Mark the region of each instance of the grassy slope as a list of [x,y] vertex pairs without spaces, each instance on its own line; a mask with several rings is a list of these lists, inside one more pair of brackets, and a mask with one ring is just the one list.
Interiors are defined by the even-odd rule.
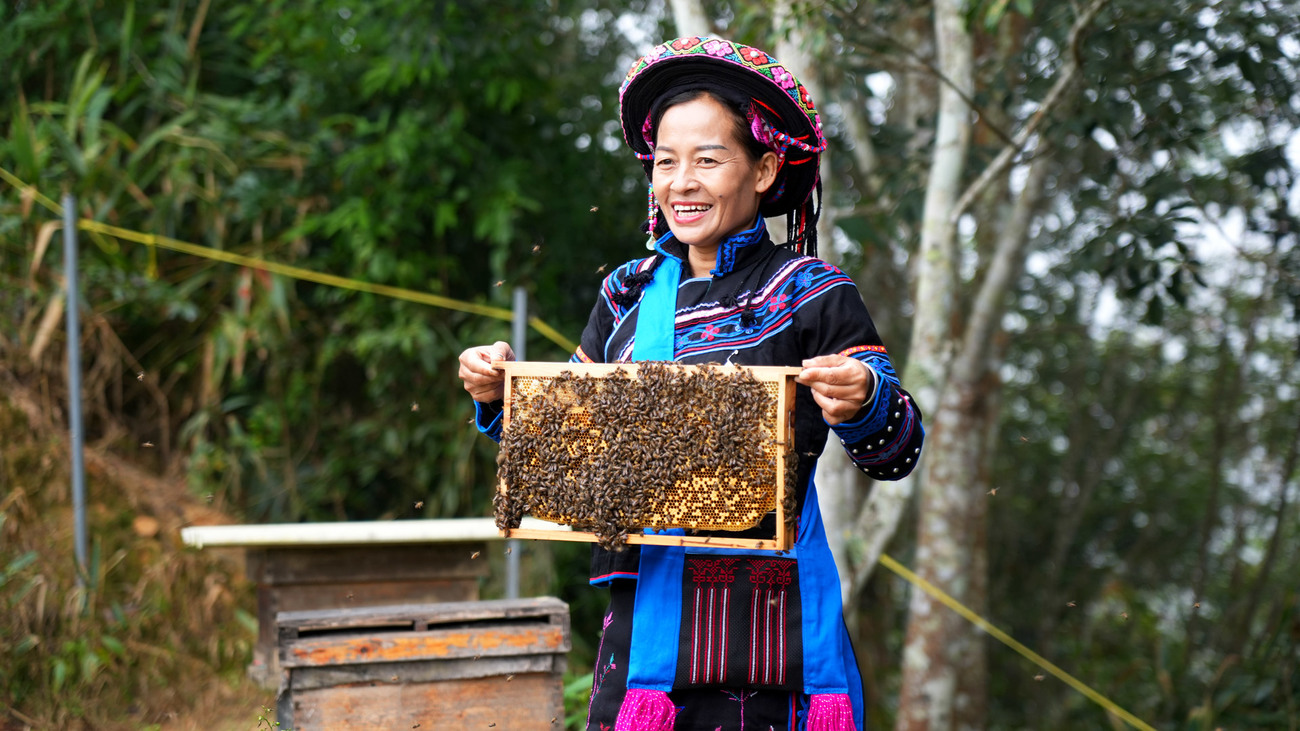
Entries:
[[257,727],[259,711],[272,697],[243,679],[254,638],[253,595],[237,564],[181,546],[178,527],[191,522],[224,522],[219,513],[197,503],[179,483],[167,483],[103,452],[87,450],[87,515],[92,551],[86,589],[77,589],[73,565],[73,523],[66,439],[45,419],[31,397],[10,379],[0,391],[0,728],[138,728],[249,729]]

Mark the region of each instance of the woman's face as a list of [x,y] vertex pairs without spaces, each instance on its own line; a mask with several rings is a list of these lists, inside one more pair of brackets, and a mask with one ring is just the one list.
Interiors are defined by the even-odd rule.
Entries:
[[761,197],[774,182],[777,166],[776,154],[768,152],[756,162],[750,160],[741,141],[736,138],[736,126],[733,115],[712,97],[703,96],[669,108],[659,121],[652,177],[657,202],[676,238],[684,244],[705,249],[716,247],[727,237],[746,229],[754,223]]

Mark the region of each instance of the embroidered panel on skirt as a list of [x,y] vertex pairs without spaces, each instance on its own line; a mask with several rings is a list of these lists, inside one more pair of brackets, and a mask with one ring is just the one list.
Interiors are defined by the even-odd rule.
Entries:
[[738,556],[687,556],[685,561],[681,631],[675,687],[680,688],[724,685],[779,689],[798,689],[802,687],[802,665],[801,616],[799,606],[797,564],[794,559]]

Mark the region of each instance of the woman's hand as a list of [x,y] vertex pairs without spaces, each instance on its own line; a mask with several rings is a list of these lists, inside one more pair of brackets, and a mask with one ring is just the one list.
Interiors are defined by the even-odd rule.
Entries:
[[504,372],[493,368],[491,364],[498,360],[515,361],[515,356],[510,345],[502,341],[498,341],[489,346],[480,346],[467,349],[459,357],[460,365],[458,375],[464,382],[464,387],[476,402],[488,403],[503,398],[504,392]]
[[825,421],[831,426],[853,420],[876,389],[876,374],[861,361],[842,355],[826,355],[804,360],[802,364],[803,370],[795,381],[811,388],[814,400],[822,409]]

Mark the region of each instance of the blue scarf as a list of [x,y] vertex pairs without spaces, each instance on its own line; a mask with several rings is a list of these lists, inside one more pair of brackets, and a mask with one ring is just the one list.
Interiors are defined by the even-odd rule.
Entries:
[[[787,555],[798,560],[799,590],[803,656],[803,689],[811,698],[802,727],[811,731],[851,731],[861,728],[864,710],[859,675],[841,614],[838,577],[824,532],[814,486],[809,484],[799,522],[800,529],[794,548]],[[616,724],[616,731],[671,731],[676,710],[667,694],[672,689],[677,672],[686,548],[678,546],[642,545],[634,610],[626,696]],[[663,244],[673,236],[670,232],[654,243],[663,259],[640,299],[633,348],[633,361],[673,361],[677,294],[684,261],[664,250]],[[734,264],[734,248],[761,237],[763,222],[760,217],[753,228],[728,239],[719,249],[717,274],[726,274]],[[739,549],[691,548],[691,554],[769,556],[770,552]],[[683,529],[648,530],[657,534],[684,535]]]

